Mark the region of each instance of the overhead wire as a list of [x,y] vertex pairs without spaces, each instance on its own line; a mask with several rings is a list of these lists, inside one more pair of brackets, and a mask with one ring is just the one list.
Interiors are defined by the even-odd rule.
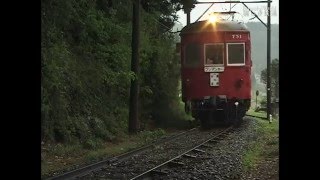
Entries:
[[[157,23],[161,25],[161,26],[167,28],[165,29],[169,29],[163,33],[167,33],[165,32],[173,33],[178,33],[181,31],[177,31],[173,32],[169,30],[173,28],[170,28],[162,23],[154,17],[152,16],[150,16],[152,20],[153,20]],[[144,8],[139,8],[141,9],[145,12],[143,13],[147,13],[147,12]],[[131,1],[133,2],[131,3],[136,3],[136,1],[132,0]],[[138,5],[141,6],[141,4]]]
[[213,2],[206,10],[196,21],[196,22],[209,10],[214,4]]

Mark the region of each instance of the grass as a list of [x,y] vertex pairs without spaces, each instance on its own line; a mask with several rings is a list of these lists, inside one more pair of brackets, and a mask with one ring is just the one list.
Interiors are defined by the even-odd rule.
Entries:
[[46,144],[42,146],[42,150],[41,173],[42,178],[54,175],[55,172],[60,171],[70,170],[73,166],[88,163],[121,154],[149,143],[169,133],[168,133],[161,129],[158,129],[154,131],[144,131],[132,136],[128,135],[123,135],[119,138],[111,142],[103,142],[102,145],[94,149],[86,149],[83,145],[78,143],[69,145],[55,144]]
[[[258,118],[256,118],[257,124],[256,130],[257,132],[257,136],[256,140],[255,140],[249,144],[249,148],[248,149],[245,153],[243,157],[243,163],[244,169],[245,171],[249,171],[256,167],[259,161],[270,158],[274,158],[274,157],[278,156],[279,150],[279,143],[278,139],[279,131],[279,124],[278,120],[274,119],[272,123],[269,123],[268,121]],[[262,116],[265,117],[265,114]]]
[[266,118],[267,116],[266,112],[264,111],[260,111],[256,112],[252,109],[249,109],[247,113],[246,114],[259,117]]

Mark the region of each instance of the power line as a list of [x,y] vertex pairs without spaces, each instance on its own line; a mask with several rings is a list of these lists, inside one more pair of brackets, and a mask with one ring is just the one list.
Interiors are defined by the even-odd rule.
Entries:
[[215,4],[213,3],[208,7],[210,8],[207,8],[205,12],[195,21],[197,22],[209,9]]
[[[173,32],[169,30],[173,28],[171,28],[165,25],[158,20],[153,16],[151,14],[151,19],[154,20],[154,21],[167,29],[168,29],[168,30],[164,32],[175,33],[181,32],[179,31]],[[145,9],[141,8],[144,12],[144,13],[148,13]]]

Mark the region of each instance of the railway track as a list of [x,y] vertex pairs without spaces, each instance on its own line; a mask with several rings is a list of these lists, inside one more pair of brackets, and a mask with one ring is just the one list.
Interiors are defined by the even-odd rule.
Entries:
[[224,138],[234,127],[218,128],[208,131],[202,131],[198,128],[194,128],[176,135],[167,137],[149,145],[143,147],[118,156],[114,157],[65,173],[54,177],[48,178],[48,180],[75,179],[148,179],[157,175],[166,174],[163,170],[163,168],[174,167],[178,168],[179,166],[183,166],[185,159],[193,159],[198,157],[197,153],[201,155],[205,152],[206,148],[210,148],[215,143]]
[[108,158],[106,159],[83,167],[70,171],[64,173],[53,177],[48,178],[45,180],[57,180],[72,179],[76,179],[80,177],[82,177],[93,171],[100,169],[106,165],[110,164],[114,162],[121,162],[125,160],[130,157],[143,152],[156,146],[162,144],[166,142],[169,142],[186,134],[191,133],[192,133],[198,129],[196,128],[192,128],[192,129],[167,137],[161,139],[153,143],[134,150],[128,152],[114,157]]
[[214,144],[225,137],[226,136],[233,130],[233,126],[229,126],[231,127],[226,128],[203,142],[194,146],[186,151],[170,159],[163,163],[159,164],[159,165],[144,172],[130,179],[132,180],[145,179],[150,179],[159,178],[163,175],[169,174],[170,170],[174,169],[174,171],[176,171],[181,167],[183,167],[185,163],[188,163],[188,159],[193,159],[200,158],[199,161],[203,158],[202,154],[206,152],[206,148],[210,148]]
[[191,133],[187,133],[177,138],[173,141],[166,142],[158,145],[141,153],[136,154],[130,157],[123,161],[116,161],[105,166],[98,170],[90,172],[86,175],[79,178],[80,179],[130,179],[139,175],[185,152],[191,148],[207,139],[211,138],[221,131],[225,130],[225,127],[221,128],[215,128],[208,131],[204,131],[197,129]]

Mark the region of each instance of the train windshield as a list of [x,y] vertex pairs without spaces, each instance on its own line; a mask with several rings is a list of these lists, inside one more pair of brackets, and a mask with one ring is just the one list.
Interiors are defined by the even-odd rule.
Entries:
[[185,50],[185,66],[188,67],[198,67],[200,63],[201,55],[201,45],[199,44],[187,44]]
[[223,54],[224,48],[223,44],[205,44],[205,65],[223,65]]
[[245,48],[244,43],[228,43],[227,46],[227,53],[228,65],[234,66],[238,66],[245,65]]

